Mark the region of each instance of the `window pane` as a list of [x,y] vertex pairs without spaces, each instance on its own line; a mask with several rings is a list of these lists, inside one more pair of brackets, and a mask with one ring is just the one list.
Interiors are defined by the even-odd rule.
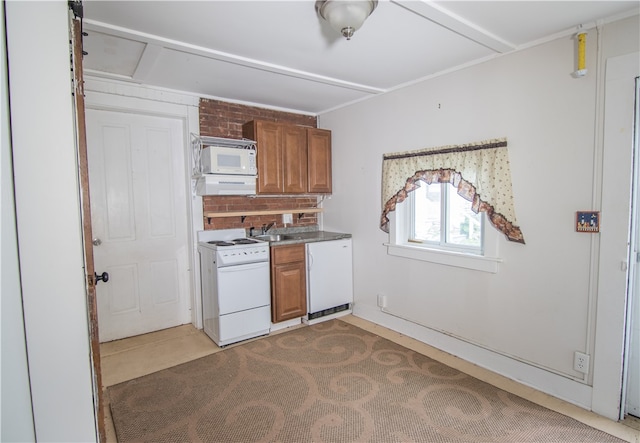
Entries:
[[482,234],[482,221],[481,214],[474,213],[471,209],[471,203],[458,195],[454,187],[448,188],[449,206],[449,214],[447,238],[447,242],[456,245],[461,245],[481,248],[482,244],[481,238]]
[[414,197],[414,235],[412,239],[439,243],[441,239],[441,185],[437,183],[429,185],[421,181],[420,188],[413,191]]

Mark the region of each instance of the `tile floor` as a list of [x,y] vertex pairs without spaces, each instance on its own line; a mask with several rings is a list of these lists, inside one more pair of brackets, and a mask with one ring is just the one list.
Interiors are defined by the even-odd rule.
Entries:
[[[121,340],[101,344],[101,360],[103,388],[145,375],[217,352],[222,350],[200,330],[195,329],[191,324]],[[361,328],[377,334],[413,350],[421,353],[493,385],[609,433],[629,442],[640,443],[640,419],[630,418],[621,423],[612,421],[491,372],[413,339],[362,319],[349,315],[341,319]],[[105,405],[107,443],[117,443],[108,404]],[[288,328],[277,332],[282,332],[292,329]]]

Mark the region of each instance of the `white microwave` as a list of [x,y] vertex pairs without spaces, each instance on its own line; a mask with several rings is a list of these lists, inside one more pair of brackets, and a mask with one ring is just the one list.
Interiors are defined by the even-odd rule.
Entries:
[[256,151],[252,149],[235,148],[214,146],[207,146],[203,148],[201,157],[202,167],[202,173],[207,174],[244,175],[257,176],[256,155]]

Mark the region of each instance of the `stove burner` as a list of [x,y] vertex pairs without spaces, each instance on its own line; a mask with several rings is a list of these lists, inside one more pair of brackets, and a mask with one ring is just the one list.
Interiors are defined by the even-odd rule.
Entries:
[[235,244],[233,243],[232,243],[224,241],[215,240],[213,241],[209,241],[206,243],[212,244],[218,246],[232,246]]
[[231,241],[235,244],[251,244],[258,243],[258,241],[256,240],[245,238],[238,238],[240,239],[235,239]]

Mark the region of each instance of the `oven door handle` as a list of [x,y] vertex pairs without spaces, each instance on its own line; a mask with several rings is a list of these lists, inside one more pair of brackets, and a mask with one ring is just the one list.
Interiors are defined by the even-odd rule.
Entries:
[[261,268],[266,266],[267,268],[270,262],[264,261],[260,262],[245,264],[233,265],[221,267],[217,268],[219,272],[239,272],[248,270]]

